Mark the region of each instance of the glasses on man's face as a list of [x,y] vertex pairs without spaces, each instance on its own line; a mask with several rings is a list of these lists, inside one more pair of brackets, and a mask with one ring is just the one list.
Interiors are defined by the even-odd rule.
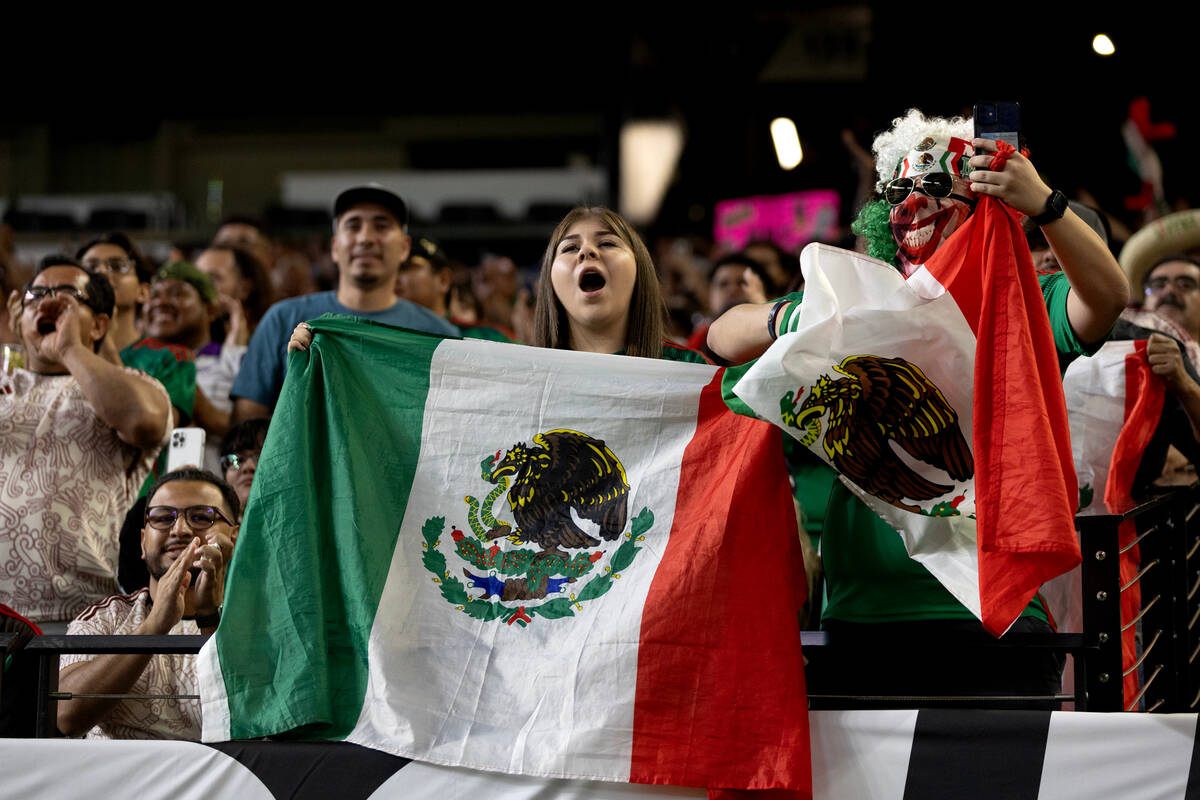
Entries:
[[91,272],[100,272],[108,274],[127,274],[133,272],[136,266],[131,259],[119,257],[114,257],[106,259],[93,258],[82,261],[82,265]]
[[203,505],[197,505],[181,509],[168,506],[155,506],[148,509],[146,515],[146,523],[152,528],[164,531],[171,530],[174,526],[181,513],[189,528],[194,531],[207,529],[219,520],[231,525],[233,524],[218,507]]
[[240,453],[232,453],[221,456],[220,461],[220,466],[223,472],[231,470],[239,472],[250,466],[251,462],[256,466],[258,460],[259,454],[252,451],[247,451]]
[[71,285],[46,286],[26,285],[21,307],[27,306],[31,302],[38,302],[48,296],[55,296],[60,293],[72,296],[78,303],[87,304],[87,298],[84,292]]
[[1147,280],[1145,291],[1147,295],[1163,293],[1170,286],[1180,293],[1191,293],[1200,288],[1200,282],[1188,275],[1180,275],[1172,277],[1159,276]]
[[[953,193],[954,185],[954,176],[947,173],[932,173],[914,178],[905,177],[892,179],[884,187],[884,197],[890,205],[897,206],[904,202],[914,190],[931,197],[941,199],[949,198]],[[959,199],[967,200],[966,196]]]

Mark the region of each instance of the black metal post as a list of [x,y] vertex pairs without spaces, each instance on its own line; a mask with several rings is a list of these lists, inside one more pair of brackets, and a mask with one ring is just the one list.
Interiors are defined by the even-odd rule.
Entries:
[[1077,517],[1076,525],[1079,532],[1084,564],[1082,570],[1082,600],[1083,624],[1090,660],[1086,667],[1086,702],[1088,711],[1120,711],[1122,698],[1119,585],[1118,528],[1121,516]]

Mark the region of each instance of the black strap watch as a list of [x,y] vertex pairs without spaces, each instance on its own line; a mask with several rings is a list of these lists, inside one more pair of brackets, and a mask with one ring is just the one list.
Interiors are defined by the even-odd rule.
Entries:
[[1047,200],[1044,208],[1040,214],[1031,218],[1032,222],[1039,227],[1062,218],[1068,207],[1068,201],[1065,195],[1059,190],[1053,190]]

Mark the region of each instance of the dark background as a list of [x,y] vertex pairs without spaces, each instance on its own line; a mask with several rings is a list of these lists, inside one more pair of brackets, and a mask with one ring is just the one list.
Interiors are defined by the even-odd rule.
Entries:
[[[1124,209],[1124,198],[1139,191],[1119,132],[1132,97],[1148,97],[1153,120],[1174,122],[1178,137],[1154,144],[1165,166],[1168,202],[1195,206],[1200,167],[1186,144],[1196,140],[1194,27],[1180,7],[1140,4],[1113,9],[1062,3],[1050,7],[812,3],[792,7],[730,4],[708,12],[698,5],[673,9],[606,7],[421,10],[340,6],[276,16],[242,9],[202,9],[202,19],[181,19],[141,32],[142,19],[88,18],[42,38],[40,25],[11,20],[0,122],[0,147],[9,142],[11,164],[0,191],[12,200],[26,193],[167,189],[178,194],[191,213],[186,226],[201,227],[196,186],[166,172],[121,171],[122,157],[135,166],[153,152],[170,122],[185,126],[191,137],[246,139],[244,146],[271,149],[271,135],[327,134],[349,164],[356,144],[337,144],[338,137],[392,136],[397,142],[396,169],[560,167],[578,158],[606,169],[616,187],[616,132],[627,119],[668,116],[684,122],[688,143],[653,231],[711,233],[712,204],[721,198],[829,187],[840,190],[847,222],[857,179],[839,135],[849,127],[863,144],[911,105],[933,114],[967,113],[976,100],[1017,100],[1034,162],[1051,183],[1069,193],[1087,188],[1106,210],[1136,226],[1139,220]],[[780,114],[796,120],[806,156],[791,173],[776,165],[767,123]],[[1105,59],[1091,52],[1091,39],[1104,31],[1116,41],[1117,53]],[[34,177],[22,172],[24,145],[47,150]],[[263,202],[270,189],[245,195]]]

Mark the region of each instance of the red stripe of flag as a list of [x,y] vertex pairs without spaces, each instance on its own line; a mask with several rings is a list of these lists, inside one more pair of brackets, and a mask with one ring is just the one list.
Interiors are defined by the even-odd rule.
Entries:
[[[1103,499],[1110,513],[1121,514],[1131,510],[1135,505],[1132,495],[1133,482],[1143,454],[1155,433],[1164,406],[1165,388],[1162,378],[1153,373],[1145,355],[1147,340],[1134,342],[1134,351],[1125,356],[1125,405],[1124,422],[1111,458]],[[1140,567],[1139,548],[1134,544],[1137,534],[1135,520],[1126,520],[1119,525],[1120,562],[1119,573],[1121,586],[1130,585],[1121,595],[1120,605],[1123,625],[1130,623],[1136,616],[1141,606],[1140,583],[1132,582]],[[1136,626],[1131,625],[1122,632],[1122,667],[1130,672],[1123,679],[1123,695],[1128,705],[1140,689],[1137,670],[1132,667],[1136,661]]]
[[1124,421],[1111,458],[1103,499],[1110,514],[1122,514],[1136,506],[1132,496],[1133,481],[1143,454],[1153,437],[1160,419],[1165,399],[1165,388],[1162,378],[1152,372],[1146,356],[1147,340],[1134,341],[1134,351],[1126,355],[1124,363],[1125,375]]
[[1078,499],[1065,404],[1054,341],[1041,291],[1016,213],[995,198],[983,196],[965,225],[945,242],[925,266],[952,295],[977,339],[973,402],[973,447],[976,469],[977,537],[982,625],[995,635],[1002,634],[1024,609],[1043,582],[1069,570],[1081,560],[1073,518]]
[[811,768],[806,700],[797,613],[807,594],[794,512],[778,427],[729,412],[721,396],[722,369],[701,393],[696,431],[683,456],[676,508],[666,549],[647,596],[640,635],[630,780],[634,782],[748,789],[793,788],[792,798],[811,797]]

